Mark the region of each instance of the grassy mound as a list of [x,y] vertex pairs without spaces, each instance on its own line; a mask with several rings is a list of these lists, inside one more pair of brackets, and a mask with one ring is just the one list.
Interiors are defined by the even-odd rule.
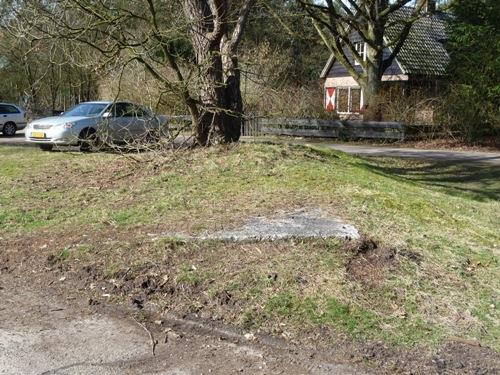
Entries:
[[[184,151],[159,156],[152,162],[140,162],[142,156],[126,157],[112,154],[42,153],[35,149],[0,148],[0,224],[3,247],[0,260],[11,266],[23,256],[41,260],[41,267],[56,266],[100,298],[99,284],[114,301],[182,313],[194,312],[202,316],[288,337],[328,340],[330,336],[345,335],[349,338],[382,340],[390,344],[408,346],[438,344],[451,337],[474,340],[498,350],[499,324],[498,301],[499,279],[500,168],[390,159],[361,159],[322,148],[282,145],[245,144],[236,146]],[[326,239],[230,244],[213,241],[185,242],[160,236],[166,232],[196,234],[206,230],[237,227],[250,217],[304,207],[318,208],[357,226],[364,237],[361,241],[348,243]]]

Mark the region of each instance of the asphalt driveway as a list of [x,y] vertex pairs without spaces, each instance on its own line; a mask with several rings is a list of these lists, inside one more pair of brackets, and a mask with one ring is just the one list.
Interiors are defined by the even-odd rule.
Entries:
[[449,150],[438,150],[398,147],[387,145],[357,145],[341,143],[336,143],[333,139],[331,142],[320,140],[322,141],[293,139],[274,139],[254,137],[242,137],[242,141],[253,142],[288,143],[327,147],[354,155],[358,155],[370,157],[388,157],[418,159],[424,159],[443,162],[474,163],[500,165],[500,152],[453,151]]
[[14,137],[7,137],[2,134],[0,134],[0,145],[4,145],[25,146],[33,146],[25,141],[24,134],[24,129],[19,131],[18,131]]
[[451,151],[445,150],[433,150],[409,148],[399,147],[381,146],[349,145],[332,143],[321,145],[328,147],[351,154],[367,156],[380,157],[412,158],[417,159],[427,159],[435,161],[464,162],[472,162],[487,163],[496,165],[500,165],[500,152]]

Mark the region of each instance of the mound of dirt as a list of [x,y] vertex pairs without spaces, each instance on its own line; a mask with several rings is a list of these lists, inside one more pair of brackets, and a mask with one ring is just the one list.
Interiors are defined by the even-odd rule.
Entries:
[[396,255],[396,250],[391,248],[380,246],[375,240],[364,237],[357,241],[349,242],[344,245],[344,250],[354,255],[348,262],[346,266],[346,270],[349,280],[358,282],[364,286],[369,287],[375,287],[383,283],[386,278],[388,272],[396,270],[399,265]]

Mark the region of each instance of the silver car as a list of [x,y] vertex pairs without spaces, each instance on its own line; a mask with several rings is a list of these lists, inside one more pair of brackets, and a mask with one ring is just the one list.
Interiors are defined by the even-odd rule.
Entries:
[[6,136],[10,137],[15,135],[16,131],[24,129],[27,123],[26,119],[26,115],[24,111],[16,105],[8,103],[0,103],[0,131]]
[[35,120],[28,124],[25,133],[26,142],[38,143],[43,150],[52,150],[54,145],[79,145],[82,151],[90,149],[93,143],[117,143],[156,139],[161,135],[167,134],[168,130],[165,119],[155,116],[150,110],[129,102],[94,101],[81,103],[59,116]]

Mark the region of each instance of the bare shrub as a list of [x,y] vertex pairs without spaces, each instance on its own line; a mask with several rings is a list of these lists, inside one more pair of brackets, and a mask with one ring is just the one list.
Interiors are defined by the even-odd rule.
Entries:
[[429,96],[421,90],[412,90],[410,94],[405,95],[401,87],[397,85],[384,90],[377,96],[376,105],[364,111],[365,114],[369,113],[374,118],[380,121],[395,121],[402,122],[410,126],[421,125],[435,125],[435,121],[434,116],[435,112],[435,108],[439,101],[437,98]]
[[306,118],[334,118],[335,114],[331,112],[327,112],[323,106],[322,88],[319,84],[312,87],[305,86],[297,87],[290,86],[279,90],[264,86],[254,86],[252,91],[248,92],[245,98],[245,104],[247,109],[247,113],[257,114],[263,116],[275,117]]
[[326,112],[323,105],[323,86],[319,83],[316,74],[313,80],[309,80],[301,76],[294,76],[293,73],[296,62],[291,52],[265,41],[257,47],[252,48],[247,51],[242,59],[242,93],[245,107],[247,114],[271,117],[329,118],[335,117],[333,113]]
[[[98,91],[101,98],[120,100],[128,100],[153,109],[156,113],[174,115],[183,115],[188,113],[186,106],[174,93],[165,90],[161,83],[156,79],[139,63],[130,63],[123,68],[119,66],[107,70],[106,75],[101,76]],[[169,76],[173,75],[173,72],[167,68],[164,68],[162,74]]]

